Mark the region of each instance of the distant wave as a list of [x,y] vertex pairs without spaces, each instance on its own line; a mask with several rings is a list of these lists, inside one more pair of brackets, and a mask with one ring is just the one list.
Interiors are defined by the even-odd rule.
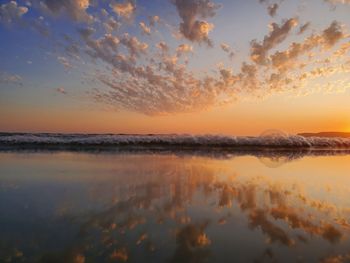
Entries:
[[350,149],[350,138],[305,137],[298,135],[270,135],[254,137],[250,136],[231,136],[209,135],[189,135],[185,134],[181,135],[172,134],[158,135],[151,134],[147,135],[106,134],[65,134],[31,133],[0,133],[0,147],[6,147],[15,146],[19,147],[24,146],[42,147],[46,146],[87,147],[115,147],[122,146],[145,147],[202,147],[230,148],[234,149],[245,148],[268,148],[277,149],[275,148],[298,149],[302,148],[307,149]]

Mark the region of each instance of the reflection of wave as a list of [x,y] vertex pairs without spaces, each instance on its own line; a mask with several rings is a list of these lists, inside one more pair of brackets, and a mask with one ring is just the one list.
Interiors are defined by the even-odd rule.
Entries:
[[0,152],[42,153],[69,152],[81,152],[95,154],[131,155],[143,155],[147,154],[168,155],[174,155],[182,157],[191,156],[205,157],[219,159],[229,159],[242,156],[253,156],[259,158],[260,161],[267,166],[273,168],[278,167],[286,163],[308,156],[333,156],[350,155],[350,149],[342,148],[335,149],[315,148],[305,149],[307,148],[278,148],[270,149],[253,147],[255,148],[243,147],[238,148],[212,147],[190,147],[170,146],[166,147],[148,146],[141,146],[125,145],[116,147],[104,146],[87,146],[52,145],[18,144],[5,145],[0,143]]
[[259,160],[266,166],[270,168],[277,168],[281,166],[286,163],[290,162],[291,161],[295,159],[291,159],[286,156],[278,156],[276,157],[259,157]]
[[234,136],[204,135],[178,135],[174,134],[160,135],[136,135],[114,134],[71,134],[23,133],[0,133],[0,146],[23,146],[48,147],[53,146],[58,147],[104,147],[104,148],[120,146],[147,147],[177,147],[202,148],[209,147],[238,149],[241,148],[275,148],[282,149],[280,148],[292,149],[296,148],[300,149],[321,148],[331,149],[344,148],[350,149],[350,139],[343,138],[305,137],[297,135],[271,134],[257,137],[245,136],[238,137]]

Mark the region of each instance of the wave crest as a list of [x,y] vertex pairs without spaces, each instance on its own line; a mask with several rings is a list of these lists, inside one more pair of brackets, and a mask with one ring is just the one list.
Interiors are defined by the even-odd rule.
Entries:
[[255,137],[251,136],[232,136],[210,135],[191,135],[185,134],[179,135],[173,134],[155,135],[151,134],[147,135],[104,134],[58,134],[36,133],[0,133],[0,145],[6,146],[13,145],[17,146],[22,145],[43,145],[95,146],[162,146],[193,147],[216,147],[239,148],[245,147],[260,148],[350,148],[350,138],[305,137],[298,135],[272,134]]

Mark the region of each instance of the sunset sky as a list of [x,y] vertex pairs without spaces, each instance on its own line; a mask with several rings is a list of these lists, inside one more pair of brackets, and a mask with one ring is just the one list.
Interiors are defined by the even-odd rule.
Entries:
[[350,131],[350,0],[344,0],[123,0],[32,0],[0,1],[0,131],[37,132],[141,133],[177,133],[255,135],[269,129],[278,129],[288,133],[330,131]]

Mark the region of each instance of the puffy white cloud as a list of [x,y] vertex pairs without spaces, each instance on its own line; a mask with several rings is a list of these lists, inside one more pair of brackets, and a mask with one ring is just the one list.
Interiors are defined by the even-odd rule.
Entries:
[[208,38],[209,33],[214,27],[214,25],[204,20],[197,20],[202,19],[213,17],[220,5],[215,4],[209,0],[172,0],[177,9],[179,15],[182,20],[179,29],[182,35],[189,40],[195,42],[202,43],[202,42],[206,43],[210,46],[212,46],[212,41]]
[[9,24],[13,22],[15,22],[21,19],[22,16],[28,12],[28,8],[24,6],[19,6],[16,1],[10,1],[10,2],[3,4],[1,4],[0,9],[0,22]]

